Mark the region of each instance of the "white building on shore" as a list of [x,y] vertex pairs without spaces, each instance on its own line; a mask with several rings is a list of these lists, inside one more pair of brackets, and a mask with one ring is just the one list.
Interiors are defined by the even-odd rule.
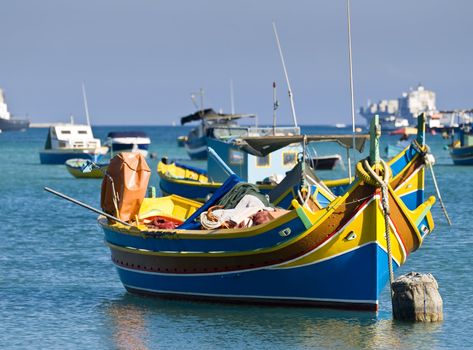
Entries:
[[390,130],[410,125],[414,127],[417,123],[417,116],[425,111],[427,115],[430,127],[440,127],[440,116],[436,106],[436,96],[435,92],[425,89],[420,83],[416,89],[411,89],[408,93],[404,92],[400,98],[388,100],[382,100],[377,103],[370,103],[365,107],[361,107],[359,111],[360,115],[366,119],[368,124],[374,115],[378,115],[382,124],[383,129]]

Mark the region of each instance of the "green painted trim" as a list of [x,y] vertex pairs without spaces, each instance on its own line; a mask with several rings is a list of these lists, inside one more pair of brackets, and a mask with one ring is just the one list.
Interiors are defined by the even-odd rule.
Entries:
[[309,229],[311,226],[312,228],[312,223],[307,215],[304,210],[302,206],[298,206],[300,207],[296,208],[296,211],[299,217],[303,223],[306,229]]
[[415,222],[416,228],[417,228],[422,221],[426,216],[431,209],[432,207],[432,205],[427,205],[425,209],[420,214]]

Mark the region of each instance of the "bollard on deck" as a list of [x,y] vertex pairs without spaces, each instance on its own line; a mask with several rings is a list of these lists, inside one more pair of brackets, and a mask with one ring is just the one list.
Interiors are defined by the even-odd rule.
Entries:
[[438,290],[438,283],[432,274],[423,274],[415,272],[411,272],[397,278],[392,284],[393,293],[392,298],[393,315],[395,320],[419,322],[437,322],[443,320],[443,302]]

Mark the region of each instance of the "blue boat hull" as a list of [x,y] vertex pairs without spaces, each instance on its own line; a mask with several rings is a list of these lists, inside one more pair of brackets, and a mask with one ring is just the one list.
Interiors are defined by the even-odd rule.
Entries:
[[55,152],[43,151],[39,153],[40,159],[40,164],[64,164],[67,160],[76,158],[85,159],[92,160],[90,161],[97,162],[101,157],[101,155],[89,153],[77,152]]
[[188,154],[191,159],[202,160],[207,159],[207,140],[205,136],[197,138],[195,137],[189,136],[189,137],[185,143],[185,147]]
[[377,309],[379,296],[389,277],[387,257],[387,253],[374,242],[333,258],[310,265],[291,269],[266,268],[228,273],[214,273],[195,275],[168,274],[137,270],[116,264],[119,276],[126,289],[131,292],[155,295],[165,297],[201,299],[214,299],[219,301],[256,303],[291,304],[373,310]]
[[467,147],[453,148],[450,150],[450,154],[455,165],[473,165],[473,146],[469,146]]

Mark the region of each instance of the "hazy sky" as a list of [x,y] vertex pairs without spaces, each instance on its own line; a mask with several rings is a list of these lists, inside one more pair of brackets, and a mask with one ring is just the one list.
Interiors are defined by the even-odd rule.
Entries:
[[[28,114],[32,122],[66,121],[71,113],[79,120],[84,120],[80,83],[85,82],[93,124],[170,124],[181,116],[195,112],[189,95],[202,87],[205,91],[205,106],[230,112],[230,78],[234,83],[236,112],[257,113],[262,123],[270,123],[272,116],[272,82],[276,80],[281,107],[278,111],[278,121],[283,124],[291,123],[286,85],[272,29],[272,20],[276,21],[294,94],[299,124],[350,123],[350,109],[346,17],[346,0],[298,0],[292,1],[270,0],[171,0],[0,0],[0,85],[5,91],[10,111],[17,116]],[[395,98],[420,82],[437,93],[437,108],[473,108],[473,27],[472,22],[473,0],[352,0],[352,19],[355,101],[357,109],[369,99]]]

